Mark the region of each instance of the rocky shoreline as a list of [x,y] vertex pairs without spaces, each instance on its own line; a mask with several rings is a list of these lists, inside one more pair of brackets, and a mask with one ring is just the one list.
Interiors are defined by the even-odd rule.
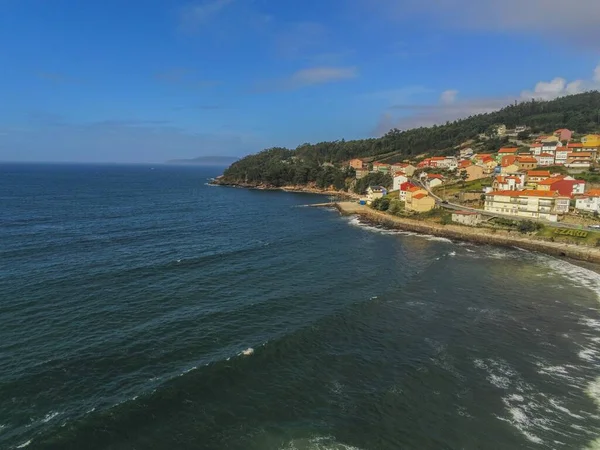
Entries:
[[446,225],[393,216],[383,212],[375,211],[370,208],[349,202],[339,202],[334,205],[344,215],[357,215],[369,222],[389,228],[443,237],[450,239],[515,248],[515,247],[547,254],[558,257],[564,257],[594,263],[600,263],[600,249],[584,246],[539,240],[532,237],[525,237],[516,232],[509,232],[500,230],[494,231],[483,228],[478,228],[456,225]]
[[218,178],[209,183],[215,185],[249,189],[260,190],[282,191],[286,192],[315,194],[335,196],[346,199],[357,199],[360,197],[356,194],[344,191],[328,190],[320,189],[313,186],[304,186],[296,185],[278,186],[243,183],[232,183],[220,181]]

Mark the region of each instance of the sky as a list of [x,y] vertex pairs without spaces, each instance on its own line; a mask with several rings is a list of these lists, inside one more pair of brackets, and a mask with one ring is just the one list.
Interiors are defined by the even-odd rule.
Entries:
[[241,156],[275,146],[294,148],[306,142],[377,137],[396,127],[402,129],[425,126],[496,109],[514,101],[533,98],[545,99],[600,88],[600,0],[361,0],[217,0],[195,1],[161,0],[0,0],[0,161],[152,162],[209,155]]

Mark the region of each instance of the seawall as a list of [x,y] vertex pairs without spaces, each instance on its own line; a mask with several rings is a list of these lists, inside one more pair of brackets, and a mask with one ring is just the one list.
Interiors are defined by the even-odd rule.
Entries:
[[339,202],[334,205],[344,215],[358,215],[370,222],[375,223],[391,228],[471,242],[509,247],[516,247],[548,254],[553,256],[564,257],[595,263],[600,263],[600,249],[563,243],[538,240],[532,237],[524,237],[517,232],[509,232],[501,230],[494,232],[490,229],[453,225],[445,225],[394,216],[351,202]]

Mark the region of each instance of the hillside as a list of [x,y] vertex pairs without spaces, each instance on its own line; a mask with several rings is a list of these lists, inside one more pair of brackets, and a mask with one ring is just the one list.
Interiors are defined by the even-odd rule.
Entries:
[[380,138],[349,141],[345,140],[302,145],[293,150],[282,148],[271,148],[254,155],[250,155],[234,163],[226,170],[222,179],[222,183],[238,183],[280,186],[291,184],[298,185],[313,183],[320,187],[330,186],[343,187],[345,179],[351,175],[347,170],[335,166],[356,157],[376,159],[391,163],[424,154],[435,155],[454,154],[457,146],[472,140],[475,146],[487,151],[500,148],[507,140],[494,137],[480,141],[479,135],[486,133],[491,136],[494,125],[503,124],[510,128],[522,125],[529,126],[531,132],[550,132],[559,128],[568,128],[580,134],[589,133],[600,129],[600,92],[592,91],[549,101],[529,101],[511,105],[495,112],[477,115],[441,125],[404,130],[393,129]]

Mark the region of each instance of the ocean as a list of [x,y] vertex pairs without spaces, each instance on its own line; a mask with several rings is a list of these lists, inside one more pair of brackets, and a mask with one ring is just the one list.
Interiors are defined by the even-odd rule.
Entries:
[[488,449],[579,449],[600,447],[600,277],[594,268],[522,250],[467,244],[434,237],[381,229],[329,209],[304,207],[324,200],[323,196],[209,186],[206,181],[223,169],[167,166],[2,164],[0,168],[0,449],[194,449],[287,450]]

